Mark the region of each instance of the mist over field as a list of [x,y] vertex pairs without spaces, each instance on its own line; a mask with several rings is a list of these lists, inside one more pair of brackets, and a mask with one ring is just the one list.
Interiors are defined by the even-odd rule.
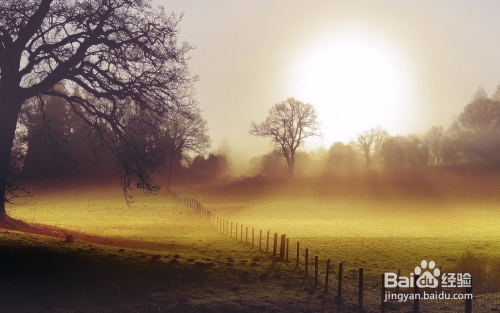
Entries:
[[276,1],[270,2],[127,0],[7,0],[0,2],[0,198],[0,307],[2,312],[490,312],[500,310],[500,34],[499,3],[493,1],[415,2],[387,1]]

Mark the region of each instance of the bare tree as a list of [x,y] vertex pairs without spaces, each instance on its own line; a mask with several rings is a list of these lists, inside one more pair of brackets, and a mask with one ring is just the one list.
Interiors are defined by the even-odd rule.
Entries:
[[435,161],[438,166],[441,161],[442,157],[442,153],[443,143],[445,138],[444,131],[442,126],[434,126],[430,128],[425,137],[425,141],[429,148],[429,151],[431,155],[431,162]]
[[[9,166],[19,115],[26,100],[38,97],[42,104],[45,96],[59,97],[68,103],[73,111],[85,122],[96,145],[105,147],[111,151],[121,166],[121,182],[126,196],[128,190],[135,188],[154,193],[158,188],[151,176],[160,162],[155,151],[154,136],[159,120],[174,112],[189,115],[186,111],[195,108],[193,84],[196,79],[188,72],[186,55],[192,48],[187,42],[179,45],[177,41],[179,16],[166,15],[163,8],[152,9],[148,0],[2,0],[0,6],[0,198],[4,200],[9,173]],[[91,99],[62,93],[52,87],[58,84],[71,88],[78,86],[92,96]],[[9,222],[3,200],[0,209],[1,221]]]
[[320,136],[320,127],[314,107],[310,104],[305,104],[293,98],[289,98],[284,101],[276,104],[270,109],[269,114],[265,121],[259,124],[252,122],[250,133],[255,136],[270,137],[275,146],[280,149],[287,162],[288,168],[288,173],[290,178],[294,177],[295,156],[297,149],[303,144],[305,139],[312,136]]
[[380,154],[381,148],[383,143],[389,136],[388,132],[379,126],[375,127],[360,133],[356,135],[356,140],[354,143],[360,152],[361,151],[365,159],[366,168],[370,169],[372,164],[372,153],[374,150],[378,156]]
[[178,114],[171,117],[161,127],[160,141],[164,149],[168,153],[169,163],[169,180],[168,191],[170,191],[173,164],[175,158],[180,163],[188,158],[189,153],[201,154],[205,152],[206,149],[210,148],[210,144],[211,140],[207,134],[208,130],[206,120],[203,119],[200,113],[195,113],[188,117]]

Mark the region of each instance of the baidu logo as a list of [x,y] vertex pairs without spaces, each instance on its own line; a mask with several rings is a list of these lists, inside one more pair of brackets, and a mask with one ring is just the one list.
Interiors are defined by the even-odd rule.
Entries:
[[[441,275],[439,268],[435,268],[435,262],[431,260],[428,264],[426,260],[422,260],[420,266],[415,267],[414,271],[415,275],[420,275],[416,283],[419,288],[434,288],[438,287],[439,283],[438,277]],[[428,268],[430,270],[425,270]]]
[[420,275],[416,281],[416,285],[420,288],[438,288],[440,281],[441,271],[437,268],[434,261],[427,262],[426,260],[422,260],[419,266],[416,266],[413,272],[408,276],[399,276],[395,273],[388,272],[384,274],[385,282],[385,287],[388,288],[402,287],[403,288],[413,288],[415,283],[415,275]]

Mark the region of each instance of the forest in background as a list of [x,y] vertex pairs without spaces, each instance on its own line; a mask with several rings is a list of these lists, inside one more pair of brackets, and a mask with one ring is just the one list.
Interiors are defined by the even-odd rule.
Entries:
[[[350,143],[336,142],[327,149],[322,147],[310,151],[298,150],[295,161],[295,175],[299,177],[348,177],[370,170],[392,171],[406,167],[420,167],[430,165],[477,164],[498,165],[500,154],[500,85],[490,98],[481,86],[460,114],[447,129],[435,125],[422,135],[390,135],[381,125],[357,134]],[[46,179],[63,178],[97,178],[103,181],[112,180],[120,169],[112,152],[96,140],[83,122],[65,102],[55,97],[45,97],[44,103],[34,98],[22,111],[16,139],[14,164],[23,178],[33,182]],[[288,174],[286,159],[278,148],[263,155],[252,157],[245,168],[236,170],[230,143],[225,139],[217,150],[211,149],[211,140],[207,134],[208,126],[200,112],[192,117],[176,116],[163,122],[154,134],[160,153],[161,165],[160,171],[164,179],[171,180],[173,184],[183,184],[193,182],[206,182],[223,179],[259,176],[274,178],[286,178]],[[92,97],[78,88],[72,92],[84,97]],[[67,93],[68,89],[58,86]],[[244,172],[243,176],[233,174]]]

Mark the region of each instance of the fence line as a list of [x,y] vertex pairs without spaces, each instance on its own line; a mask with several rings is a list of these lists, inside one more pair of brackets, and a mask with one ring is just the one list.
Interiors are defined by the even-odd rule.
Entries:
[[[325,296],[329,290],[328,286],[338,286],[337,291],[337,299],[340,303],[342,299],[342,291],[348,290],[355,292],[356,288],[351,285],[346,284],[342,284],[343,266],[343,262],[339,262],[339,269],[336,278],[330,270],[330,258],[326,262],[326,268],[324,272],[320,270],[318,256],[314,256],[314,263],[310,264],[309,248],[304,248],[305,256],[300,255],[300,243],[298,240],[296,251],[290,251],[290,238],[284,234],[280,236],[280,240],[278,240],[278,233],[274,233],[272,245],[272,255],[276,258],[278,251],[278,242],[280,242],[279,253],[279,260],[285,262],[289,262],[289,258],[296,261],[297,266],[303,264],[305,277],[308,277],[309,272],[314,273],[314,283],[316,287],[321,282],[324,286]],[[251,243],[249,243],[249,226],[237,222],[231,221],[229,232],[229,221],[219,216],[204,206],[198,200],[191,198],[182,198],[184,205],[195,209],[197,213],[207,220],[222,234],[227,235],[243,243],[243,230],[245,225],[245,245],[250,245],[253,249],[255,246],[255,237],[254,228],[250,227],[251,233]],[[360,266],[358,274],[358,309],[363,312],[363,305],[364,291],[367,290],[380,294],[380,290],[364,284],[363,275],[363,268]],[[382,274],[382,289],[380,305],[381,312],[385,312],[395,308],[399,309],[403,307],[390,302],[384,302],[384,295],[386,291],[384,283],[384,274]],[[464,300],[465,312],[472,312],[473,305],[472,300]],[[261,228],[259,231],[259,251],[264,252],[262,245],[263,232]],[[417,298],[413,303],[413,312],[419,312],[420,308],[420,303]],[[265,253],[269,253],[270,233],[268,229],[267,233]],[[413,294],[420,294],[419,288],[414,283],[415,289],[408,292]],[[464,293],[472,293],[472,289],[466,289]],[[399,286],[395,293],[400,294]],[[233,236],[233,223],[235,226],[235,231]],[[418,274],[413,278],[418,280]],[[238,239],[238,230],[241,232]],[[401,273],[399,268],[398,275]],[[500,306],[500,297],[498,297],[499,301]]]

